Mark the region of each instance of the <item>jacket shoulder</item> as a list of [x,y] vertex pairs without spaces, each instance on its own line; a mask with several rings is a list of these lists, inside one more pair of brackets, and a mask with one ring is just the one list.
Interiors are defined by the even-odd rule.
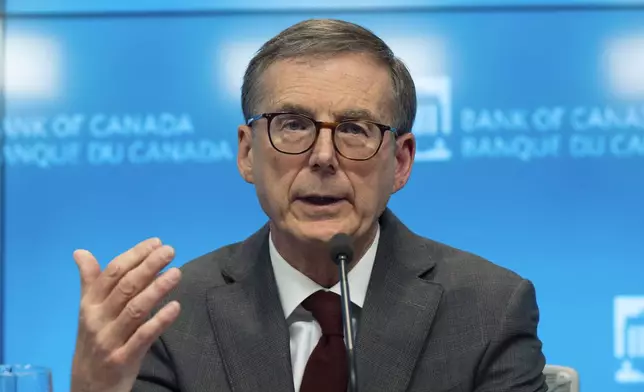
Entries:
[[534,293],[532,283],[514,271],[502,266],[474,253],[467,251],[429,239],[423,238],[424,247],[428,250],[427,254],[433,261],[435,265],[427,278],[442,286],[444,291],[444,296],[447,301],[454,300],[460,303],[465,302],[474,304],[480,309],[484,309],[495,315],[499,316],[518,292],[527,287]]
[[180,266],[181,276],[180,282],[176,288],[166,300],[165,302],[176,299],[178,300],[187,297],[203,296],[210,288],[222,285],[226,283],[222,274],[223,269],[238,252],[242,242],[238,242],[229,244],[197,257]]
[[524,278],[517,273],[486,258],[468,251],[464,250],[436,241],[424,238],[425,246],[432,251],[429,252],[436,263],[437,269],[437,277],[445,279],[449,282],[462,280],[467,281],[472,278],[484,280],[491,284],[503,284],[518,285]]

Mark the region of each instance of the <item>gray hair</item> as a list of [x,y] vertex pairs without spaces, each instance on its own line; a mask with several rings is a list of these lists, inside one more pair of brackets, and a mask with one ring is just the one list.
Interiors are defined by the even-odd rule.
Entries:
[[415,118],[417,105],[415,85],[407,68],[401,60],[396,57],[385,42],[369,30],[358,25],[344,21],[331,19],[310,19],[291,26],[265,43],[251,60],[245,72],[242,90],[242,110],[246,119],[256,115],[255,111],[261,98],[261,77],[268,67],[279,60],[311,56],[330,56],[347,53],[363,53],[369,55],[389,69],[392,85],[392,107],[393,125],[402,133],[410,132]]

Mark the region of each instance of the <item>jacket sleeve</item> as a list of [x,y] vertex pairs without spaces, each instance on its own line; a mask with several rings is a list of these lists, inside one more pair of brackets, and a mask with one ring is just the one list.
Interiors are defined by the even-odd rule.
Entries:
[[131,392],[180,392],[177,383],[173,364],[161,336],[153,345],[145,356],[136,381]]
[[546,363],[542,348],[542,343],[538,337],[537,331],[539,320],[539,313],[534,285],[529,281],[523,279],[516,288],[507,303],[503,317],[499,321],[498,327],[481,361],[476,377],[476,385],[475,392],[544,392],[548,390],[543,372]]

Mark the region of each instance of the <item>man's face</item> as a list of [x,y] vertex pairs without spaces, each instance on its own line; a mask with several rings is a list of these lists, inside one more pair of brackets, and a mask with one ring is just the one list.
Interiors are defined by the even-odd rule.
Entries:
[[[384,134],[382,145],[375,156],[365,161],[352,161],[338,154],[334,148],[331,129],[322,128],[314,145],[309,151],[299,155],[285,155],[272,147],[268,135],[268,120],[262,119],[253,124],[253,129],[242,124],[238,129],[239,144],[238,165],[242,178],[255,185],[261,206],[272,222],[272,229],[302,241],[328,241],[335,233],[342,232],[359,238],[367,234],[385,208],[390,195],[404,186],[410,174],[415,146],[413,135],[407,134],[395,140],[393,134],[388,131]],[[347,54],[325,59],[296,59],[279,61],[268,68],[262,78],[262,99],[256,114],[276,112],[300,112],[320,121],[332,122],[354,117],[356,113],[370,114],[371,118],[363,118],[390,126],[392,120],[391,105],[392,87],[388,70],[365,55]]]

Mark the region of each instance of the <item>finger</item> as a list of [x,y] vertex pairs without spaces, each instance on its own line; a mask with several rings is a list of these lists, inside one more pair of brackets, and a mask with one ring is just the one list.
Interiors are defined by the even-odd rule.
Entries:
[[109,328],[111,339],[115,340],[109,343],[116,345],[121,345],[128,341],[138,328],[146,321],[154,307],[158,305],[167,294],[176,287],[180,280],[181,276],[181,271],[176,268],[171,268],[156,279],[153,283],[149,285],[138,295],[128,302]]
[[126,305],[130,301],[152,283],[162,269],[168,265],[174,256],[174,249],[166,245],[153,251],[144,261],[135,268],[126,273],[118,282],[112,291],[105,300],[102,306],[104,314],[110,318],[118,316]]
[[91,284],[97,279],[100,274],[100,265],[96,259],[89,251],[80,249],[73,252],[73,257],[78,268],[81,282],[81,296],[85,295]]
[[96,302],[103,301],[113,289],[117,283],[125,274],[138,265],[149,255],[156,249],[161,246],[161,241],[157,238],[152,238],[141,242],[118,256],[109,263],[105,269],[95,281],[88,293],[91,300]]
[[176,320],[180,312],[180,303],[173,301],[166,305],[150,319],[144,324],[139,327],[136,331],[119,350],[117,350],[115,355],[132,360],[132,359],[140,361],[148,351],[154,342]]

